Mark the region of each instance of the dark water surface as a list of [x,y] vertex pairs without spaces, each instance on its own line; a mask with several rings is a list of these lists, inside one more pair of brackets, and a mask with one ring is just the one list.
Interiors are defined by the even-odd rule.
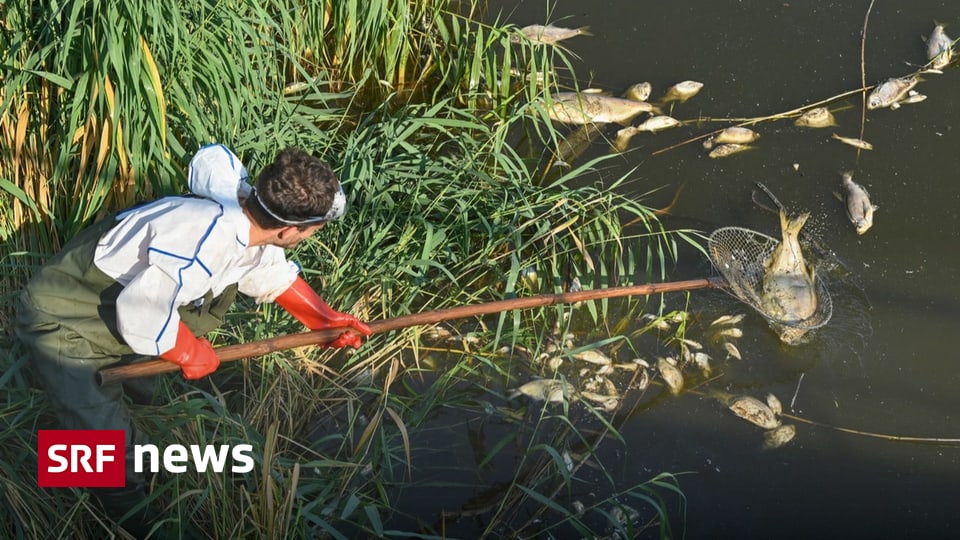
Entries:
[[[960,439],[960,361],[956,353],[960,322],[960,195],[960,71],[954,65],[942,75],[925,75],[917,90],[929,96],[926,102],[867,112],[864,136],[876,149],[862,152],[829,138],[832,132],[858,138],[861,119],[860,94],[830,104],[840,125],[836,128],[804,130],[785,120],[755,125],[762,136],[752,151],[717,160],[707,158],[698,142],[653,156],[653,152],[727,124],[688,125],[665,133],[636,135],[628,151],[603,173],[612,179],[637,166],[628,189],[639,193],[664,186],[650,206],[665,204],[679,185],[685,188],[666,225],[708,231],[733,224],[777,235],[777,219],[750,202],[757,181],[763,181],[790,210],[812,212],[808,228],[847,268],[846,284],[834,284],[835,317],[804,346],[782,347],[765,323],[751,311],[742,325],[745,335],[738,343],[744,361],[724,364],[723,388],[762,397],[770,391],[780,397],[788,413],[816,422],[879,435]],[[679,484],[686,498],[686,515],[673,514],[678,532],[692,538],[960,538],[960,446],[911,442],[797,423],[797,438],[783,448],[763,452],[761,430],[735,417],[715,400],[690,393],[662,401],[622,422],[623,485],[638,483],[660,471],[682,473]],[[825,99],[861,87],[861,36],[869,1],[556,1],[495,2],[490,13],[519,26],[551,20],[564,27],[589,26],[593,36],[574,37],[565,44],[576,55],[581,82],[619,94],[634,82],[651,81],[656,98],[675,82],[690,79],[706,84],[700,94],[673,110],[675,118],[765,116]],[[904,62],[925,63],[924,37],[937,21],[947,23],[947,34],[960,35],[960,3],[926,0],[899,2],[879,0],[868,17],[864,63],[867,85],[914,71]],[[878,209],[872,230],[858,237],[834,194],[846,169],[869,190]],[[690,307],[707,318],[748,309],[719,291],[693,292]],[[699,256],[689,256],[669,277],[679,279],[709,275],[709,265]],[[597,144],[594,154],[605,152],[609,144]]]

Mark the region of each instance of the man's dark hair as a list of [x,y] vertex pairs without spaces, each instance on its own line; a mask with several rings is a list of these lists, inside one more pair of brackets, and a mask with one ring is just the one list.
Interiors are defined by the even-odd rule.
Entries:
[[[271,214],[290,222],[306,221],[316,217],[326,215],[333,205],[335,195],[340,189],[339,179],[327,163],[295,147],[290,147],[279,153],[273,162],[262,170],[254,186],[256,193],[245,200],[244,207],[257,225],[266,229],[275,229],[292,225],[275,218]],[[317,222],[299,226],[302,230]]]

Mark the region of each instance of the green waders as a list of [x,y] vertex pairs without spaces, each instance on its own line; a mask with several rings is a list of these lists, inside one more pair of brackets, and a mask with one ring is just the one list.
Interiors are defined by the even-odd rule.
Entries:
[[[118,520],[138,506],[142,508],[124,521],[123,526],[139,536],[145,536],[157,512],[142,509],[145,496],[145,476],[134,471],[133,446],[147,443],[146,437],[135,425],[124,397],[126,393],[137,402],[148,403],[152,398],[152,384],[137,380],[129,384],[98,386],[95,375],[100,368],[117,363],[127,363],[141,359],[123,341],[117,329],[115,301],[123,287],[92,264],[98,239],[117,222],[112,215],[80,233],[44,265],[30,281],[19,301],[15,330],[31,354],[31,367],[54,407],[62,429],[124,430],[126,434],[126,487],[119,489],[104,488],[93,490],[112,519]],[[179,309],[181,318],[196,335],[203,335],[222,324],[224,315],[235,300],[237,290],[235,284],[216,297],[211,294]]]

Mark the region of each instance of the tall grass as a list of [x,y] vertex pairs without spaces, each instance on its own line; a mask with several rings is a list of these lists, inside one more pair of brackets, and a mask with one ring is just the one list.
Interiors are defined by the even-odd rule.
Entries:
[[[584,182],[604,166],[602,158],[579,164],[561,176],[548,177],[532,165],[538,158],[518,151],[517,140],[559,141],[539,102],[558,69],[570,69],[563,50],[511,42],[511,27],[477,22],[480,3],[451,4],[440,0],[401,1],[109,2],[74,0],[41,4],[17,0],[0,4],[2,70],[0,97],[0,208],[1,323],[9,329],[14,295],[36,266],[96,217],[139,201],[184,190],[184,167],[197,147],[217,140],[237,151],[253,174],[286,145],[302,146],[333,163],[349,195],[349,212],[294,253],[330,303],[368,320],[534,292],[520,280],[521,270],[536,269],[543,292],[561,290],[577,279],[587,288],[663,275],[675,248],[676,237],[663,229],[651,210],[620,192],[628,177]],[[414,524],[442,537],[443,529],[401,509],[400,494],[418,480],[424,441],[441,412],[476,410],[457,393],[465,385],[489,394],[517,375],[512,364],[502,365],[489,355],[500,346],[536,339],[538,328],[563,322],[564,309],[502,315],[472,322],[484,342],[452,361],[429,387],[409,386],[408,377],[423,371],[419,328],[374,337],[359,353],[306,349],[226,366],[210,379],[189,386],[173,377],[161,379],[162,406],[137,408],[137,417],[158,444],[250,441],[257,450],[257,474],[241,478],[205,473],[158,477],[152,493],[174,519],[190,520],[213,537],[404,536],[395,524]],[[109,526],[84,491],[36,489],[35,430],[53,425],[43,395],[30,387],[25,353],[8,333],[3,339],[0,415],[3,537],[29,537],[39,530],[58,536],[97,536]],[[558,449],[583,429],[566,415],[523,419],[529,433],[508,493],[517,508],[545,507],[555,514]],[[274,307],[241,303],[214,339],[219,343],[258,339],[303,329]],[[608,473],[609,497],[634,496],[657,509],[656,483],[620,487]],[[485,532],[531,530],[504,505]],[[588,304],[586,312],[594,326],[603,319],[605,304]],[[570,513],[562,519],[584,533],[592,527]],[[625,234],[621,222],[639,222],[638,233]]]

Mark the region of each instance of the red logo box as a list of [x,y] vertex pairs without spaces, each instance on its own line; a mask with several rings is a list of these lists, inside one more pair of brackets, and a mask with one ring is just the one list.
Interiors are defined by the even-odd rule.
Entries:
[[121,430],[38,430],[38,487],[125,487],[125,432]]

